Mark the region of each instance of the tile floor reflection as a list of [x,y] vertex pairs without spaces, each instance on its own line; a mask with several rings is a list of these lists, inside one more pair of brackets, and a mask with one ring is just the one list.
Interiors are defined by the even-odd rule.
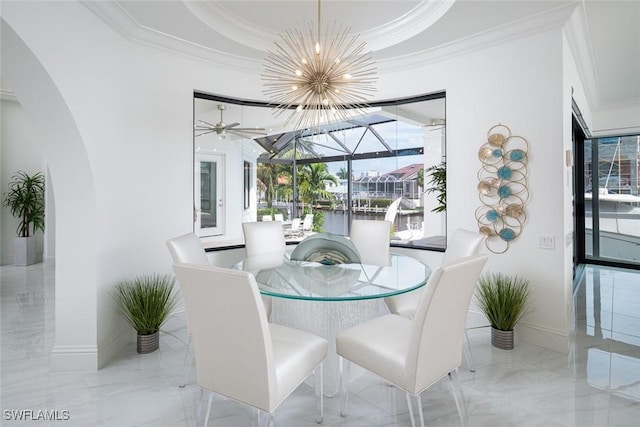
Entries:
[[[518,342],[514,351],[497,350],[490,346],[489,332],[485,327],[468,331],[477,370],[474,374],[462,368],[460,374],[472,426],[574,426],[578,427],[637,426],[640,422],[640,272],[587,266],[580,277],[575,293],[576,318],[571,352],[564,354]],[[52,372],[49,368],[51,350],[54,344],[54,268],[52,262],[26,267],[1,266],[1,401],[3,426],[35,425],[42,426],[194,426],[201,395],[192,378],[184,389],[179,388],[186,337],[184,318],[176,317],[169,321],[162,336],[160,350],[148,355],[137,355],[134,342],[98,372]],[[366,373],[352,383],[348,418],[339,417],[337,397],[325,399],[325,426],[364,427],[410,426],[404,395]],[[457,426],[461,424],[446,380],[422,395],[427,426]],[[275,426],[313,426],[315,413],[312,388],[303,384],[274,414]],[[209,425],[229,427],[257,425],[255,414],[246,407],[217,397]],[[56,411],[60,419],[68,414],[68,421],[10,421],[11,410]]]

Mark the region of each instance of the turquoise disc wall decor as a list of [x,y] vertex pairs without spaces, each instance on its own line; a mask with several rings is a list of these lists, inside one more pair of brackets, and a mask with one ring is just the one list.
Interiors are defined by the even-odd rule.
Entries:
[[479,231],[486,236],[485,243],[490,251],[498,254],[506,252],[513,241],[521,234],[523,226],[526,221],[526,212],[525,205],[529,198],[527,160],[527,155],[529,148],[527,140],[523,137],[512,135],[510,129],[506,125],[499,124],[491,127],[487,133],[487,141],[480,147],[479,156],[482,165],[478,174],[479,183],[477,188],[481,204],[476,211],[476,218],[478,223]]

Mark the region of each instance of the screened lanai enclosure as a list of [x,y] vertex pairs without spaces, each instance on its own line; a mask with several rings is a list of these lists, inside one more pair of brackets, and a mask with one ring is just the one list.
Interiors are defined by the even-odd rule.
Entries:
[[445,167],[445,93],[438,93],[402,100],[373,103],[365,110],[348,118],[303,129],[292,129],[266,104],[243,100],[233,100],[203,93],[194,94],[194,229],[201,236],[219,240],[232,240],[242,233],[241,222],[279,220],[283,222],[283,231],[288,240],[299,240],[313,232],[328,232],[348,236],[352,219],[369,219],[388,220],[392,222],[391,244],[443,248],[446,241],[446,211],[436,212],[438,206],[437,195],[445,189],[432,180],[432,169]]

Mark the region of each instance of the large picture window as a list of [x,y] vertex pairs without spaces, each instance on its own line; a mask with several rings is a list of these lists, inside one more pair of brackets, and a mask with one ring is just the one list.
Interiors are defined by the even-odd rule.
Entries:
[[[446,241],[446,209],[438,209],[437,192],[428,191],[433,185],[428,168],[445,164],[445,93],[439,93],[403,100],[372,103],[365,113],[349,120],[318,124],[315,128],[291,129],[274,118],[270,107],[257,102],[232,100],[205,93],[195,93],[194,126],[207,122],[211,131],[194,135],[194,152],[215,150],[226,154],[227,169],[226,190],[221,192],[229,198],[238,193],[242,195],[236,204],[231,200],[220,201],[223,213],[230,221],[226,221],[226,241],[241,236],[241,223],[234,224],[232,218],[240,217],[243,221],[282,220],[286,238],[291,241],[300,240],[313,232],[328,232],[348,236],[351,220],[360,218],[392,221],[391,245],[443,249]],[[224,112],[224,123],[237,124],[224,130],[215,122],[220,111]],[[240,180],[233,179],[235,158],[239,170],[243,171]],[[234,127],[240,129],[257,129],[252,133],[234,132]],[[244,182],[244,188],[230,188]]]

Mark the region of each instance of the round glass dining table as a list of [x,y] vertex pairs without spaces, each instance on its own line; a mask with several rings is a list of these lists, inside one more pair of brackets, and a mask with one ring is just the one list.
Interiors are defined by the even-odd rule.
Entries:
[[291,260],[289,252],[283,253],[267,254],[246,258],[232,267],[253,273],[261,294],[278,298],[319,301],[347,301],[383,298],[411,291],[424,286],[432,270],[419,260],[405,255],[392,253],[387,264],[382,266],[355,263],[327,265],[315,262]]
[[[290,260],[290,253],[277,253],[246,258],[232,267],[250,272],[254,275],[261,294],[273,297],[272,304],[273,308],[270,321],[312,332],[327,339],[329,343],[329,352],[323,368],[323,390],[328,397],[338,393],[340,381],[339,372],[339,358],[335,351],[335,337],[343,331],[373,317],[388,314],[383,298],[415,290],[423,286],[431,275],[431,269],[417,259],[401,254],[390,254],[388,265],[346,264],[326,265],[315,262]],[[352,379],[358,368],[353,366]]]

